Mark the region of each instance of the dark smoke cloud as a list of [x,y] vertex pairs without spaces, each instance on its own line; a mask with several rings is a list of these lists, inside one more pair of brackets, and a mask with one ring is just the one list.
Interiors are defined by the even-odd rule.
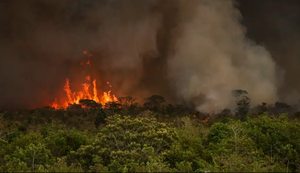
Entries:
[[153,77],[154,69],[148,68],[149,64],[154,68],[157,63],[152,58],[159,58],[156,44],[158,31],[161,24],[162,16],[158,7],[158,1],[153,0],[140,1],[136,0],[128,1],[120,1],[112,0],[98,1],[64,0],[60,1],[44,0],[34,0],[22,1],[15,0],[11,1],[1,1],[2,12],[1,25],[1,79],[1,107],[34,107],[42,105],[47,101],[53,100],[56,94],[63,94],[63,87],[66,76],[79,85],[84,77],[80,63],[84,58],[82,51],[87,50],[94,55],[92,61],[93,73],[97,76],[98,82],[103,83],[110,81],[117,89],[113,92],[117,95],[131,95],[143,98],[150,95],[152,86],[154,92],[161,94],[156,86],[163,85],[154,85],[161,75]]
[[262,0],[246,1],[240,0],[240,10],[244,17],[242,23],[248,28],[247,36],[259,43],[263,44],[270,52],[272,56],[280,68],[284,70],[284,77],[279,92],[280,100],[291,103],[299,102],[300,95],[300,81],[298,80],[299,72],[299,67],[300,60],[299,56],[300,34],[299,32],[300,28],[299,15],[300,17],[300,2],[296,0],[288,0],[284,1],[280,0]]
[[[86,73],[93,73],[97,77],[100,87],[106,90],[105,82],[110,81],[113,86],[113,92],[118,96],[131,95],[141,101],[146,97],[155,94],[162,94],[169,102],[192,102],[201,110],[209,111],[226,107],[231,107],[233,103],[229,95],[232,89],[247,89],[254,104],[265,101],[272,102],[277,100],[277,89],[281,80],[280,73],[276,72],[277,67],[272,59],[273,53],[261,46],[257,45],[246,37],[247,29],[241,24],[242,16],[234,1],[202,0],[78,0],[28,0],[24,1],[14,0],[0,2],[0,56],[0,93],[1,97],[0,104],[2,108],[17,107],[31,108],[44,105],[46,101],[51,101],[64,94],[63,87],[66,77],[70,78],[74,85],[82,82]],[[83,49],[93,54],[91,69],[80,67],[80,62],[87,59],[82,53]],[[274,59],[280,63],[279,58]]]

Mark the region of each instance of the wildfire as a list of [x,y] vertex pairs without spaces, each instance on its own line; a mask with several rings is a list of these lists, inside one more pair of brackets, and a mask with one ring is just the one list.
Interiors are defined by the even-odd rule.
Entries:
[[58,102],[57,104],[57,99],[55,99],[55,100],[52,104],[51,106],[56,109],[60,108],[59,107]]
[[[60,109],[61,108],[65,109],[66,108],[71,104],[79,104],[81,100],[85,99],[94,101],[97,103],[104,105],[109,102],[117,102],[118,100],[116,96],[115,95],[111,95],[111,90],[110,90],[101,94],[97,94],[99,93],[97,88],[96,79],[94,79],[91,82],[91,78],[88,74],[85,79],[90,82],[86,83],[83,83],[82,86],[83,87],[82,91],[76,92],[72,92],[70,85],[70,80],[66,77],[66,82],[64,88],[63,88],[66,94],[66,100],[63,105],[59,105],[57,99],[53,102],[50,106],[56,109]],[[89,59],[86,64],[91,66],[91,63]],[[108,81],[107,84],[111,87],[112,87],[110,83]],[[87,54],[87,51],[83,51],[84,54]],[[91,95],[90,90],[92,90],[92,94]],[[83,62],[81,62],[81,65],[83,65]],[[90,86],[92,85],[93,87]]]
[[[90,87],[91,85],[87,83],[82,84],[83,88],[83,90],[78,92],[72,92],[70,88],[70,81],[67,77],[66,82],[66,83],[64,87],[64,91],[66,92],[67,100],[63,105],[59,105],[56,98],[55,101],[50,106],[56,109],[62,108],[66,108],[71,104],[79,104],[79,101],[84,99],[93,100],[96,102],[101,104],[104,105],[109,102],[114,102],[118,101],[117,97],[115,95],[111,95],[111,91],[110,90],[107,92],[103,92],[102,96],[99,96],[96,84],[96,79],[94,79],[92,83],[93,87],[93,94],[90,94]],[[90,79],[87,75],[86,79]]]
[[209,118],[208,116],[203,122],[208,122]]

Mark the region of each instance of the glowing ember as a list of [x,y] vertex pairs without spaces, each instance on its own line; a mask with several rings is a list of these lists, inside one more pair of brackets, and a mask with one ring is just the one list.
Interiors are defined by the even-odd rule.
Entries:
[[89,59],[86,64],[89,65],[91,65],[91,63]]
[[112,86],[108,81],[107,83],[111,88]]
[[83,54],[87,54],[87,51],[83,51]]
[[208,122],[209,118],[208,116],[203,122]]
[[86,80],[90,81],[90,76],[86,76]]

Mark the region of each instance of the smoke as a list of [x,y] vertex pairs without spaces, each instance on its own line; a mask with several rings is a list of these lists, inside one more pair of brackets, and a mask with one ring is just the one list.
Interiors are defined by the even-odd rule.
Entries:
[[[177,103],[182,101],[194,104],[202,111],[211,111],[234,106],[230,91],[236,89],[244,89],[248,91],[253,104],[264,102],[272,103],[278,99],[277,90],[280,79],[276,73],[277,67],[270,54],[264,47],[256,44],[246,37],[246,28],[241,25],[242,16],[236,6],[234,1],[210,0],[128,0],[124,1],[116,0],[29,0],[25,1],[12,0],[0,2],[0,25],[1,35],[0,56],[1,96],[0,107],[21,107],[30,108],[44,105],[46,101],[50,101],[64,94],[63,87],[66,76],[79,85],[84,78],[85,72],[92,72],[100,82],[99,86],[105,90],[107,80],[114,86],[112,92],[118,96],[130,95],[141,101],[146,97],[155,94],[163,95],[170,102]],[[89,54],[94,54],[91,58],[92,65],[91,69],[83,69],[79,64],[88,57],[82,55],[82,50],[87,50]]]
[[272,56],[280,68],[284,69],[284,77],[282,81],[282,84],[279,89],[280,100],[284,102],[293,103],[299,103],[300,93],[300,83],[297,79],[299,74],[299,45],[300,36],[299,32],[300,26],[298,21],[298,17],[300,14],[300,5],[299,1],[290,0],[286,1],[276,0],[272,1],[261,0],[263,1],[240,1],[240,9],[244,17],[243,24],[248,28],[247,36],[259,43],[264,44],[267,49],[271,52]]
[[[112,0],[98,1],[64,0],[60,1],[44,0],[33,0],[23,1],[14,0],[10,1],[1,1],[1,44],[0,48],[1,60],[0,64],[1,88],[0,93],[2,97],[0,102],[1,108],[11,108],[20,107],[31,108],[42,106],[60,96],[64,95],[63,86],[67,76],[73,82],[73,86],[81,86],[82,79],[89,71],[96,76],[105,91],[106,81],[110,81],[115,87],[115,95],[128,95],[136,93],[144,93],[142,97],[149,95],[148,91],[142,88],[136,92],[137,86],[143,75],[142,55],[152,51],[156,52],[156,38],[160,17],[151,9],[156,1],[118,1]],[[94,55],[92,59],[92,70],[84,69],[78,64],[87,58],[81,52],[85,50]]]
[[197,95],[204,94],[205,98],[202,104],[198,105],[199,109],[205,111],[212,111],[221,109],[227,107],[231,108],[234,104],[234,100],[229,95],[230,91],[234,89],[244,89],[248,91],[253,104],[258,104],[263,101],[271,103],[277,100],[277,89],[276,66],[270,54],[264,47],[257,45],[245,37],[246,30],[240,23],[242,16],[235,6],[234,1],[228,1],[190,0],[186,5],[183,10],[181,19],[180,36],[177,40],[175,46],[175,54],[168,60],[169,68],[169,75],[173,80],[178,95],[188,101]]

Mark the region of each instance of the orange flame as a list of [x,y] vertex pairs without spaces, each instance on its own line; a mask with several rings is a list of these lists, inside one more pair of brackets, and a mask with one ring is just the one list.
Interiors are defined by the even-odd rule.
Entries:
[[57,98],[50,106],[56,109],[62,108],[64,109],[68,107],[70,103],[71,104],[79,104],[79,101],[83,99],[93,100],[97,103],[104,105],[109,102],[118,102],[118,100],[116,96],[115,95],[111,95],[111,91],[110,90],[107,92],[103,92],[102,97],[99,97],[97,88],[96,83],[96,79],[93,80],[93,96],[91,95],[89,90],[90,86],[90,84],[86,83],[82,84],[83,88],[83,91],[76,92],[72,92],[70,88],[70,83],[69,79],[66,79],[66,83],[64,87],[65,93],[66,91],[67,100],[64,105],[59,105],[57,102]]
[[208,122],[209,118],[208,116],[203,122]]
[[68,101],[68,102],[73,104],[74,103],[72,97],[72,93],[70,89],[69,79],[67,77],[66,81],[66,85],[65,83],[64,89],[67,95]]
[[[93,94],[94,95],[90,94],[90,88],[91,84],[87,83],[83,83],[82,86],[83,86],[83,90],[78,92],[72,92],[70,88],[70,81],[67,77],[66,82],[64,88],[63,88],[66,93],[67,99],[63,105],[59,105],[56,98],[55,100],[50,106],[56,109],[60,109],[61,108],[65,109],[71,104],[79,104],[79,101],[83,99],[93,100],[97,103],[104,105],[109,102],[118,102],[118,100],[116,96],[115,95],[111,95],[111,91],[105,92],[100,96],[98,93],[96,82],[96,79],[94,79],[92,83],[93,87]],[[86,75],[86,80],[91,81],[91,77],[88,75],[87,77]],[[107,84],[109,84],[110,87],[112,87],[108,81]],[[86,63],[89,64],[90,64],[90,60]],[[86,52],[87,53],[85,50],[84,53]]]
[[94,94],[94,99],[93,100],[98,103],[100,102],[98,97],[98,93],[96,85],[96,81],[94,78],[93,82],[93,86],[94,86],[93,90]]
[[55,100],[52,104],[51,106],[56,109],[60,108],[59,107],[58,102],[57,104],[57,99],[55,99]]
[[83,85],[82,83],[84,90],[84,99],[91,99],[91,96],[89,92],[89,87],[90,85],[86,83],[84,83]]

